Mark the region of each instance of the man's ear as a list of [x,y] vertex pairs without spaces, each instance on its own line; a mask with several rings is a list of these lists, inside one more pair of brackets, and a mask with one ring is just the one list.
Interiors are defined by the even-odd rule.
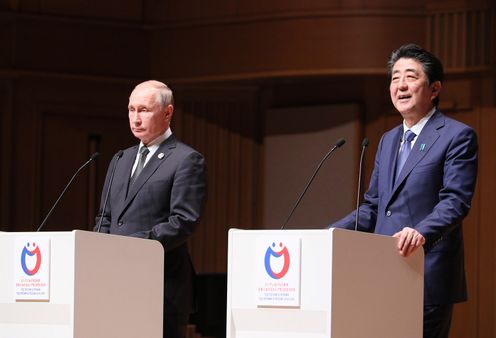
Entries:
[[430,87],[431,87],[432,95],[431,99],[433,99],[438,96],[441,90],[442,86],[441,82],[440,81],[436,81],[432,83]]
[[173,115],[174,109],[173,105],[172,104],[168,104],[165,110],[165,114],[166,120],[170,123],[171,120]]

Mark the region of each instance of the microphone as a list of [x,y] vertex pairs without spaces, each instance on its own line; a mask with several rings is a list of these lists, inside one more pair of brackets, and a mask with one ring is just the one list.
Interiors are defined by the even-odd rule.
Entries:
[[336,149],[340,147],[345,144],[346,140],[342,138],[340,138],[331,149],[323,158],[318,165],[316,169],[308,182],[305,187],[303,191],[300,195],[297,201],[293,207],[290,213],[286,219],[280,230],[283,230],[286,226],[291,217],[298,206],[313,180],[323,164],[326,160],[334,151]]
[[366,147],[368,146],[369,142],[368,138],[364,138],[362,142],[362,146],[360,158],[359,169],[358,180],[357,197],[356,208],[355,229],[353,230],[357,231],[359,218],[360,195],[361,193],[361,183],[362,173],[363,159]]
[[48,213],[37,229],[36,231],[38,232],[42,229],[46,222],[49,217],[71,184],[79,172],[95,159],[99,154],[100,153],[96,152],[90,157],[90,159],[85,162],[75,173],[69,181],[60,195]]
[[112,169],[108,187],[104,201],[103,207],[100,215],[100,219],[97,227],[96,232],[100,232],[101,226],[103,221],[103,217],[106,207],[110,193],[111,188],[114,176],[116,170],[117,164],[119,160],[122,156],[124,151],[120,150],[119,150],[116,155],[116,160]]

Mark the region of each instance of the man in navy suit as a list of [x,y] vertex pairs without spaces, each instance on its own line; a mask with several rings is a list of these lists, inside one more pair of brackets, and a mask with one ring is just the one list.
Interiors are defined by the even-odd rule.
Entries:
[[[128,105],[130,128],[135,137],[140,140],[140,144],[117,153],[110,163],[103,190],[100,212],[96,219],[97,224],[101,223],[101,232],[161,241],[165,251],[165,267],[164,338],[185,338],[185,328],[194,303],[193,295],[194,271],[187,247],[187,241],[194,231],[199,219],[207,191],[207,182],[205,161],[202,155],[190,147],[178,141],[171,132],[170,123],[174,112],[172,91],[163,83],[156,81],[147,81],[136,86],[130,96]],[[110,192],[107,205],[103,211],[104,200],[110,186]],[[111,182],[113,167],[115,173]]]
[[[390,94],[393,104],[403,117],[403,123],[382,135],[378,148],[370,184],[359,210],[359,230],[397,237],[400,255],[407,256],[422,247],[425,253],[424,302],[424,338],[448,338],[453,304],[467,299],[464,265],[464,248],[462,222],[470,209],[477,176],[477,137],[473,129],[444,115],[437,109],[443,78],[443,66],[435,56],[416,45],[408,44],[393,52],[388,63],[390,82]],[[355,212],[329,226],[351,229],[355,228]]]

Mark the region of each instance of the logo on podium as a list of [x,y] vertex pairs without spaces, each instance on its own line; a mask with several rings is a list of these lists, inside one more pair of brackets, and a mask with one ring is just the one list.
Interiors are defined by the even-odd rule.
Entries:
[[265,235],[257,238],[256,257],[256,271],[257,305],[267,307],[296,307],[300,306],[300,261],[301,239],[295,236],[279,236]]
[[[35,275],[38,272],[41,265],[41,259],[42,261],[40,249],[36,244],[35,242],[30,243],[28,242],[24,247],[22,252],[21,255],[21,266],[26,275],[31,276]],[[31,257],[34,256],[34,267],[31,269],[29,269],[26,263],[26,257]]]
[[15,242],[14,250],[16,259],[14,266],[15,270],[14,275],[14,299],[22,301],[49,301],[50,243],[50,239],[46,237],[32,236],[34,237],[18,237]]
[[[270,277],[274,279],[280,279],[284,277],[289,270],[290,262],[290,257],[288,249],[282,242],[279,242],[280,251],[274,251],[273,248],[278,249],[275,243],[268,247],[265,254],[265,268]],[[283,259],[283,264],[282,268],[279,272],[275,272],[272,268],[271,261],[271,257],[280,258],[278,259]]]

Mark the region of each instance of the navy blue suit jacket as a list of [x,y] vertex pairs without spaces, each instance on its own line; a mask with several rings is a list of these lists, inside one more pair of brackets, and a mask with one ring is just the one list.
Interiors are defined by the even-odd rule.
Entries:
[[[425,254],[424,305],[447,304],[463,301],[467,299],[464,265],[464,249],[462,221],[469,211],[477,175],[477,138],[473,129],[436,111],[421,131],[403,168],[395,181],[394,177],[395,169],[403,129],[401,125],[385,133],[379,144],[369,188],[360,207],[358,230],[391,236],[405,227],[413,227],[427,239],[424,248]],[[352,229],[355,225],[355,211],[344,218],[329,226]]]
[[165,252],[165,313],[174,314],[189,314],[194,304],[193,282],[194,272],[186,242],[196,228],[205,199],[207,191],[206,165],[202,155],[188,146],[180,142],[172,135],[163,142],[148,162],[134,183],[130,185],[131,172],[138,150],[138,145],[125,150],[119,160],[116,155],[110,163],[102,193],[101,210],[108,187],[112,169],[118,160],[107,206],[97,215],[96,224],[103,218],[101,232],[157,240],[163,244]]

